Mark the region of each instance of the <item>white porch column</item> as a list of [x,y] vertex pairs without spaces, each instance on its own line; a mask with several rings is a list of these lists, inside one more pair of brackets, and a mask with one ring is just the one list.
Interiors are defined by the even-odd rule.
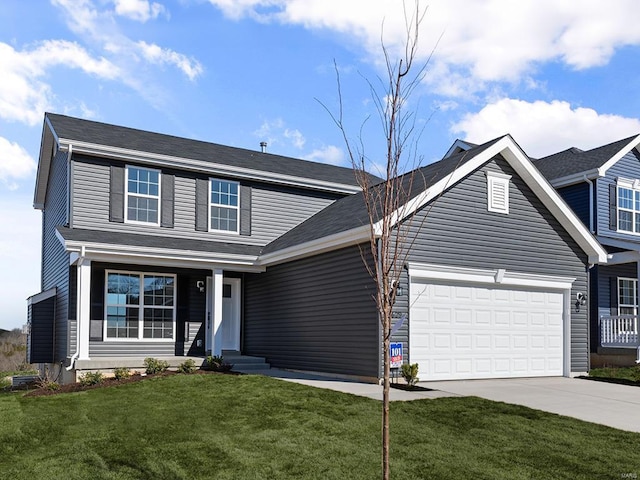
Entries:
[[77,323],[76,327],[77,343],[77,352],[79,360],[89,360],[90,316],[90,298],[91,276],[91,261],[81,256],[77,264]]
[[640,302],[640,261],[639,259],[636,263],[636,277],[637,281],[636,286],[636,296],[637,306],[636,311],[636,315],[640,314]]
[[222,355],[222,331],[221,327],[222,319],[223,278],[223,269],[213,269],[213,284],[212,313],[211,344],[212,355],[216,356]]

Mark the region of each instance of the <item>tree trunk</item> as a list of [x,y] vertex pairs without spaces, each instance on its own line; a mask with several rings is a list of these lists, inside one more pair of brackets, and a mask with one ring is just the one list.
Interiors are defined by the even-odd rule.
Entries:
[[385,327],[383,330],[384,339],[383,344],[384,366],[383,395],[383,408],[382,444],[383,453],[383,480],[389,480],[390,476],[390,467],[389,463],[390,453],[390,434],[389,430],[390,404],[390,338],[388,334],[389,330],[387,326],[389,323],[389,318],[384,318]]

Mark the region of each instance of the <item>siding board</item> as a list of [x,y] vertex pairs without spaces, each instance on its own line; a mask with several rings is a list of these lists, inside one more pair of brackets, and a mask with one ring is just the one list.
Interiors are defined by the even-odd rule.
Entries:
[[244,353],[266,357],[272,366],[371,377],[378,377],[379,342],[376,310],[372,297],[374,290],[373,282],[365,268],[358,246],[339,250],[269,268],[263,274],[249,274],[245,275]]
[[196,178],[187,172],[174,172],[174,224],[172,229],[163,228],[159,226],[109,222],[110,176],[110,165],[103,161],[81,156],[74,156],[73,228],[96,229],[182,238],[218,241],[256,245],[265,245],[319,211],[337,199],[339,195],[294,188],[280,187],[254,183],[250,184],[251,198],[250,208],[251,216],[251,229],[246,228],[242,231],[251,235],[236,235],[203,231],[196,231]]
[[[586,256],[570,236],[504,159],[497,157],[446,192],[432,204],[418,213],[410,229],[410,238],[416,238],[413,247],[409,253],[408,261],[474,268],[504,268],[508,270],[534,274],[576,277],[572,290],[573,299],[577,292],[587,292]],[[571,321],[571,370],[577,372],[587,372],[589,364],[588,346],[589,330],[586,306],[577,312],[572,308]],[[508,215],[487,211],[486,171],[496,171],[512,176],[510,187],[510,206]],[[397,337],[404,340],[402,335]]]

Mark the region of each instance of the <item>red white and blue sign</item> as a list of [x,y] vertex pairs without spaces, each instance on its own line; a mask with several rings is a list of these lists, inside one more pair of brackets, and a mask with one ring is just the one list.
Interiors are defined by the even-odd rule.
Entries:
[[403,362],[403,343],[390,343],[390,368],[400,368]]

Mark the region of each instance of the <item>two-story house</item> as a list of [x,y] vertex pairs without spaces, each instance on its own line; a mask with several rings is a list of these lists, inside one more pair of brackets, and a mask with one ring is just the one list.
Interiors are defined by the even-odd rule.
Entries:
[[640,359],[640,338],[638,332],[638,282],[640,267],[640,136],[634,136],[586,151],[573,148],[536,160],[534,163],[606,249],[609,257],[606,264],[596,265],[590,271],[589,301],[591,314],[590,343],[592,362],[593,366],[624,364],[631,364]]
[[[263,357],[275,367],[378,379],[381,375],[381,333],[373,295],[375,286],[362,258],[368,258],[370,228],[364,198],[351,169],[333,166],[51,114],[45,115],[34,202],[43,214],[42,291],[29,299],[29,361],[60,370],[69,382],[83,371],[140,367],[145,357],[165,358],[175,366],[187,356],[233,352]],[[411,188],[395,228],[406,228],[411,248],[405,261],[395,313],[407,319],[396,326],[393,339],[403,344],[404,360],[419,363],[421,379],[488,378],[586,373],[589,367],[587,310],[574,300],[587,294],[587,267],[605,261],[607,254],[509,135],[466,150],[451,151],[444,159],[409,174]]]

